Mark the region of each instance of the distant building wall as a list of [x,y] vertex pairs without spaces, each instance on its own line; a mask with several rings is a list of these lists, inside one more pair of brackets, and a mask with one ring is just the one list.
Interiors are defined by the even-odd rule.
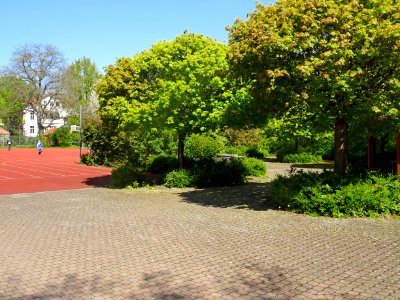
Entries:
[[[57,112],[60,118],[56,119],[46,119],[41,122],[46,131],[48,130],[61,127],[65,125],[65,121],[64,120],[68,115],[65,110],[63,110],[59,103],[49,98],[46,98],[41,101],[48,103],[47,111]],[[32,107],[27,107],[23,113],[23,136],[34,137],[38,136],[39,130],[37,115]]]
[[23,119],[23,135],[25,136],[32,137],[36,137],[38,134],[39,130],[37,122],[37,116],[33,109],[29,107],[24,110]]

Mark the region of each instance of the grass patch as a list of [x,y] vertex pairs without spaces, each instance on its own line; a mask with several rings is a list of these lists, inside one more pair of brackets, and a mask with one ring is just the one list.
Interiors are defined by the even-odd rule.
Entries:
[[316,155],[308,153],[299,153],[295,154],[288,154],[283,157],[282,161],[285,163],[310,163],[321,162],[322,160],[322,156],[320,155]]

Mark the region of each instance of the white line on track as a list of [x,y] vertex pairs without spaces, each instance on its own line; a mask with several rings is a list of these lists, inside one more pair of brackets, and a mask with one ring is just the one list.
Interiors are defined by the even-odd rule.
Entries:
[[[76,165],[78,166],[62,166],[58,165],[53,167],[48,165],[49,164],[38,166],[34,166],[30,165],[28,166],[24,163],[20,165],[16,164],[4,165],[2,166],[7,168],[7,173],[11,169],[16,169],[24,171],[22,172],[40,173],[46,173],[50,174],[64,176],[69,174],[67,173],[78,174],[89,174],[87,175],[103,174],[107,170],[104,168],[89,168],[91,167]],[[22,173],[20,174],[26,174]]]

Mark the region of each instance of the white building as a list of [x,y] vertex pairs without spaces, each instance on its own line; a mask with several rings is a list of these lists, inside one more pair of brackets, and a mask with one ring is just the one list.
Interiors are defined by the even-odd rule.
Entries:
[[[65,124],[65,119],[68,115],[66,111],[62,109],[62,108],[58,101],[56,101],[48,97],[42,100],[42,108],[44,106],[46,115],[50,116],[42,120],[42,124],[45,130],[49,130],[55,128],[59,128]],[[34,109],[30,106],[24,109],[23,118],[23,135],[31,137],[37,137],[39,132],[38,121],[38,117]],[[49,117],[53,116],[53,118]]]

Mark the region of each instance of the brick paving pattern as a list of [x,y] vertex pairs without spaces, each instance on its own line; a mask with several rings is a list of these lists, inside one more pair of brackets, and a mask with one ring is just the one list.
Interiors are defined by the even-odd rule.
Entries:
[[255,183],[245,187],[194,190],[190,189],[178,190],[161,188],[130,190],[94,189],[0,196],[0,299],[236,299],[400,299],[400,220],[391,218],[378,220],[362,219],[340,219],[318,218],[265,209],[261,205],[267,183]]

